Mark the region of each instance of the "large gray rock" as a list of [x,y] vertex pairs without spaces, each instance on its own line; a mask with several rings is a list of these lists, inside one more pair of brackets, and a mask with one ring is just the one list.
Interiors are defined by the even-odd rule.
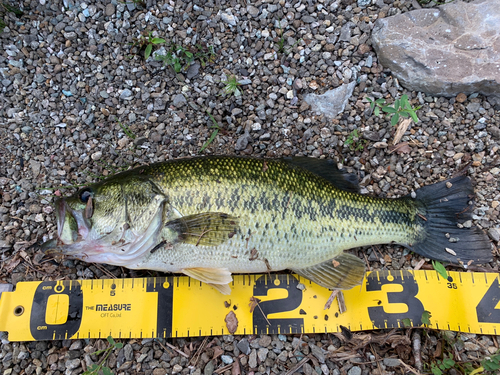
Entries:
[[422,9],[379,20],[375,24],[372,35],[373,44],[381,64],[392,72],[406,88],[438,96],[454,96],[461,92],[468,94],[474,92],[490,95],[500,96],[500,0],[479,0],[472,3],[457,1],[432,9]]

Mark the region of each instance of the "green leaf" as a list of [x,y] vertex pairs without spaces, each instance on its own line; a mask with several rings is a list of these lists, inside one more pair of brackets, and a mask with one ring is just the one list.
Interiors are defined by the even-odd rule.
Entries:
[[396,113],[392,116],[391,120],[391,124],[392,126],[396,126],[399,120],[399,115],[400,114]]
[[98,370],[98,366],[97,364],[93,364],[87,367],[87,372],[93,372],[97,370]]
[[111,337],[113,336],[108,336],[107,339],[108,343],[112,344],[110,345],[115,345],[115,342],[113,338]]
[[174,65],[174,69],[176,73],[179,73],[181,71],[182,67],[182,66],[179,60],[175,60]]
[[113,374],[110,368],[106,367],[103,367],[102,370],[103,375],[113,375]]
[[453,359],[449,358],[444,358],[442,363],[444,368],[445,369],[449,369],[455,366],[455,361]]
[[387,113],[395,113],[399,112],[394,108],[389,106],[384,106],[383,108],[382,106],[382,111],[386,112]]
[[189,58],[193,58],[194,55],[192,55],[194,54],[188,51],[185,51],[185,55]]
[[123,343],[116,343],[115,346],[115,348],[119,349],[123,347]]
[[[408,97],[406,94],[401,97],[401,107],[404,108],[408,108],[409,104]],[[410,107],[411,109],[411,106]]]
[[448,279],[448,275],[446,270],[442,263],[438,262],[440,261],[434,261],[433,259],[432,263],[433,267],[443,279],[447,280]]
[[400,106],[400,99],[396,99],[394,103],[394,108],[396,111],[399,110]]
[[430,319],[432,315],[431,314],[429,311],[425,310],[422,314],[421,318],[421,322],[426,325],[430,325],[431,324]]
[[145,55],[144,53],[145,59],[146,60],[147,60],[151,54],[153,45],[152,44],[148,44],[145,50]]
[[380,107],[376,107],[374,111],[375,115],[378,116],[380,115]]
[[401,323],[402,321],[403,324],[405,328],[413,327],[412,326],[412,324],[410,319],[409,318],[405,318],[406,319],[402,319]]
[[412,112],[409,112],[412,119],[415,123],[418,123],[419,120],[418,117],[414,111],[410,111]]
[[203,145],[199,152],[201,153],[201,152],[205,150],[206,147],[214,140],[218,133],[219,129],[215,129],[212,133],[210,137]]
[[443,374],[441,370],[438,368],[440,367],[438,367],[433,364],[431,370],[432,374],[435,375],[441,375]]
[[495,371],[500,369],[500,364],[487,360],[486,360],[482,362],[482,365],[485,371]]
[[156,44],[161,44],[166,42],[166,40],[161,38],[156,38],[156,37],[152,39],[151,42],[151,43]]
[[385,99],[381,98],[380,98],[375,101],[376,103],[381,105],[385,104]]

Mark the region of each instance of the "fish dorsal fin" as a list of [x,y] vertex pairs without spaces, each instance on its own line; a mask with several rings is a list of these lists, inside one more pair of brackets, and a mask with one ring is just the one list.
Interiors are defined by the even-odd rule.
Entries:
[[198,246],[218,246],[234,236],[237,232],[239,228],[239,222],[238,218],[224,213],[214,212],[205,212],[181,217],[167,222],[166,226],[178,232],[178,241]]
[[326,159],[320,159],[305,157],[291,157],[282,159],[287,163],[292,166],[298,167],[304,169],[325,179],[339,189],[346,191],[358,193],[359,189],[358,180],[356,176],[344,170],[340,170],[332,160]]
[[306,268],[293,268],[292,271],[307,279],[312,281],[319,285],[329,289],[342,289],[346,290],[361,284],[365,273],[365,263],[354,255],[347,253],[342,253],[341,255],[331,260]]
[[185,268],[180,271],[190,277],[208,284],[213,284],[220,285],[229,284],[232,280],[231,272],[226,268],[209,268],[198,267],[194,268]]

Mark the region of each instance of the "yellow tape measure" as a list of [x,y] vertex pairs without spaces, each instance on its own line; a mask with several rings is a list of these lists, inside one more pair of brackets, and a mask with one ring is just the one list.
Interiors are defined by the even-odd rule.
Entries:
[[[324,306],[332,292],[307,280],[291,274],[251,275],[235,275],[231,295],[226,297],[207,285],[186,277],[171,277],[64,281],[20,282],[14,292],[2,292],[0,300],[0,331],[9,331],[9,340],[18,341],[113,337],[123,338],[179,337],[236,334],[273,334],[338,332],[341,325],[355,331],[421,325],[422,314],[427,310],[432,314],[430,328],[498,335],[500,331],[500,294],[499,275],[490,273],[469,273],[449,272],[447,281],[433,271],[375,271],[368,274],[361,286],[344,292],[346,311],[340,315],[336,302],[326,311]],[[255,299],[259,301],[251,312],[250,306]]]

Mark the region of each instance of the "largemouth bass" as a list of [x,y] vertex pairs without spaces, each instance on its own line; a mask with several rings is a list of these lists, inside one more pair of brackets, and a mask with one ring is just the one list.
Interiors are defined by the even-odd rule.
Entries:
[[457,264],[484,263],[492,258],[490,242],[478,227],[458,228],[457,223],[470,219],[473,188],[468,177],[458,177],[418,189],[415,198],[408,196],[396,199],[377,198],[359,194],[356,179],[335,167],[331,161],[306,158],[274,160],[220,156],[174,160],[129,170],[82,189],[69,198],[56,200],[57,238],[42,245],[46,250],[90,262],[105,263],[131,268],[181,273],[214,286],[223,293],[230,294],[231,273],[257,273],[288,269],[326,288],[348,289],[362,282],[366,264],[357,257],[343,251],[354,247],[394,243],[401,244],[426,257]]

